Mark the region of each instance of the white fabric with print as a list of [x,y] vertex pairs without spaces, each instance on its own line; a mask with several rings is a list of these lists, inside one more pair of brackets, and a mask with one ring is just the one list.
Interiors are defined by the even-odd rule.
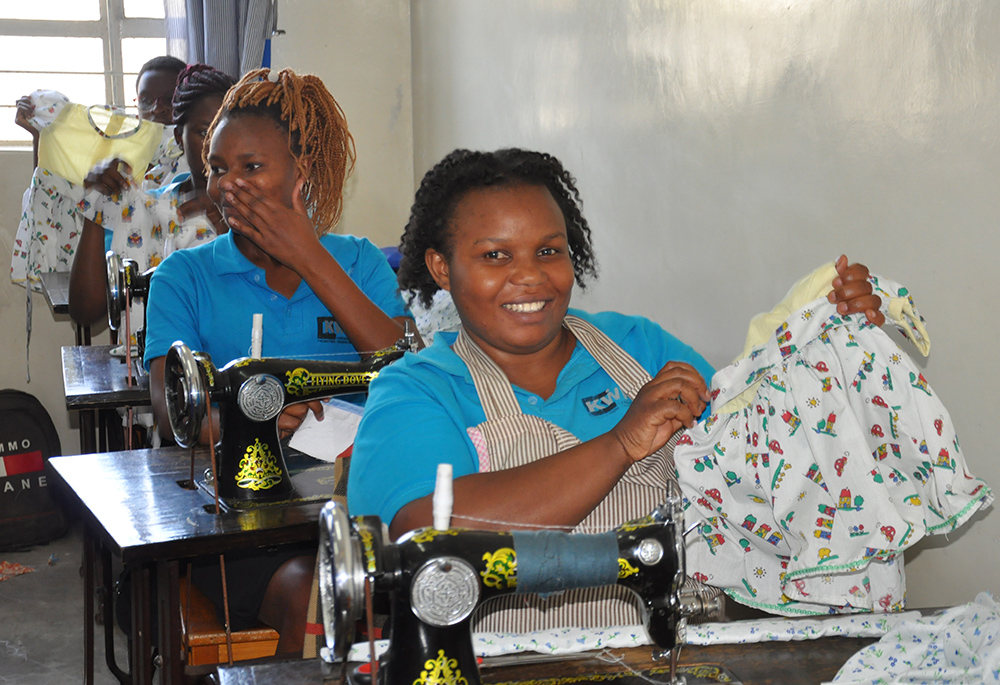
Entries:
[[834,678],[833,683],[857,685],[874,685],[894,683],[925,684],[978,685],[984,683],[1000,683],[1000,607],[989,593],[980,593],[973,602],[948,609],[940,614],[906,621],[887,633],[878,642],[863,649],[849,659]]
[[[951,418],[919,370],[886,333],[861,316],[841,316],[823,296],[792,312],[763,343],[752,348],[747,356],[717,373],[712,380],[712,414],[679,439],[674,456],[687,506],[687,521],[703,519],[697,535],[688,536],[688,575],[720,588],[743,604],[786,615],[848,611],[896,611],[903,607],[905,594],[902,552],[926,535],[949,533],[994,499],[989,486],[968,472]],[[872,277],[887,312],[921,344],[928,344],[922,322],[906,290],[895,283]]]

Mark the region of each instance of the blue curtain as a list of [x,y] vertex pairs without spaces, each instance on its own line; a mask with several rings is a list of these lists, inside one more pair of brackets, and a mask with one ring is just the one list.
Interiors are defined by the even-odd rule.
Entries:
[[265,45],[276,26],[277,16],[276,0],[165,0],[167,27],[168,53],[191,63],[201,62],[238,77],[251,70],[264,65]]

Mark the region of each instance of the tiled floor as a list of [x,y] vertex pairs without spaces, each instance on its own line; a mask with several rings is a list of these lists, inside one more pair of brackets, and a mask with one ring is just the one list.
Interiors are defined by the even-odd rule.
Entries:
[[[80,572],[82,557],[82,525],[75,523],[64,538],[18,553],[0,552],[0,560],[33,567],[34,571],[0,582],[0,685],[63,685],[83,682],[83,580]],[[105,666],[102,646],[95,656],[96,685],[116,685],[117,681]],[[124,636],[117,631],[118,664],[125,666],[126,662]],[[95,626],[99,641],[103,635],[101,626]]]

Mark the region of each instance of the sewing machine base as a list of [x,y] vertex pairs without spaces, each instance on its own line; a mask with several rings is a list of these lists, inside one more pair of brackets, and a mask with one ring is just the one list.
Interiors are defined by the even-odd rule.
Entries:
[[[334,496],[336,485],[335,464],[315,459],[303,453],[285,448],[284,455],[287,467],[292,483],[292,491],[290,497],[272,501],[248,500],[220,497],[219,502],[222,511],[244,511],[293,504],[301,504],[316,501],[328,501]],[[210,479],[205,477],[195,478],[197,489],[207,495],[210,502],[214,507],[215,488]]]
[[[594,674],[591,679],[578,675],[546,678],[544,682],[548,685],[603,685],[607,683],[614,685],[646,685],[651,682],[668,684],[670,670],[668,666],[632,673],[606,674]],[[725,666],[710,664],[700,665],[678,667],[676,676],[678,684],[689,685],[710,685],[714,683],[726,683],[732,685],[743,685]],[[349,664],[347,680],[348,685],[373,685],[369,674],[358,669],[367,669],[369,664]],[[540,681],[527,674],[523,680],[485,681],[495,685],[537,685]]]
[[[220,668],[218,672],[220,685],[266,685],[293,682],[305,685],[330,685],[340,683],[342,664],[329,664],[315,660],[297,660]],[[543,681],[549,685],[560,685],[564,683],[576,685],[646,685],[649,681],[664,682],[669,675],[669,667],[665,665],[651,668],[633,665],[635,672],[608,673],[606,663],[589,660],[596,667],[589,671],[593,676],[592,680],[581,679],[579,667],[561,667],[558,662],[548,663]],[[740,680],[723,665],[707,663],[679,666],[677,675],[684,678],[687,685],[707,685],[715,683],[743,684]],[[501,668],[489,668],[487,659],[482,671],[483,682],[493,685],[515,685],[539,682],[540,673],[529,665],[506,664]],[[359,667],[368,665],[354,662],[346,664],[347,682],[353,685],[372,685],[368,673],[358,673]]]

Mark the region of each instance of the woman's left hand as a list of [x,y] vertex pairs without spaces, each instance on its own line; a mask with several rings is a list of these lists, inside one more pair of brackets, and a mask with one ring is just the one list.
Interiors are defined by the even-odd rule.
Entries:
[[875,294],[872,285],[868,280],[869,274],[868,268],[862,264],[849,264],[846,256],[842,254],[836,262],[836,268],[838,275],[832,282],[833,289],[828,295],[828,301],[836,305],[839,314],[849,314],[864,313],[870,322],[878,326],[885,324],[885,316],[880,312],[881,298]]
[[251,240],[256,246],[277,261],[297,271],[297,266],[311,254],[315,254],[319,248],[317,235],[302,199],[302,191],[305,181],[300,178],[293,191],[291,208],[262,193],[250,183],[242,179],[236,179],[233,184],[223,182],[220,186],[229,207],[225,209],[225,217],[231,229]]

